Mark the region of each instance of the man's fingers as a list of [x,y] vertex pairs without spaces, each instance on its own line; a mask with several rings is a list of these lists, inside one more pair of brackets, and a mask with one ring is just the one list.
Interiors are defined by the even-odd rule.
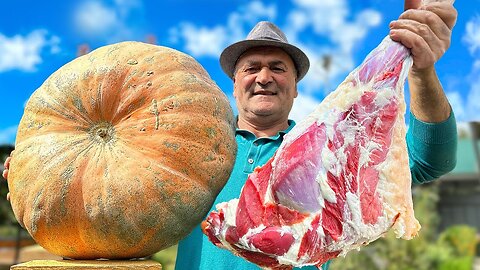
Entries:
[[405,0],[404,3],[404,10],[412,9],[416,9],[420,7],[422,3],[422,0]]
[[403,19],[414,20],[424,23],[432,27],[435,25],[444,25],[451,30],[454,26],[456,22],[457,14],[457,10],[451,5],[443,3],[435,3],[427,6],[423,6],[419,9],[410,9],[404,12],[400,15],[399,19]]
[[10,193],[7,193],[6,198],[9,202],[10,199]]
[[395,27],[402,28],[407,28],[423,36],[430,34],[430,31],[432,31],[434,35],[441,39],[448,39],[451,35],[451,29],[437,14],[430,12],[426,10],[410,10],[403,13],[398,20],[394,22],[396,24]]
[[[400,42],[410,49],[414,58],[414,66],[420,69],[432,65],[443,56],[445,52],[450,46],[452,29],[456,21],[457,13],[456,9],[450,4],[443,2],[436,2],[414,9],[408,9],[401,15],[397,21],[391,22],[390,26],[391,30],[390,35],[393,40]],[[417,1],[405,1],[407,7],[412,8],[417,4]]]
[[5,169],[4,171],[3,169],[2,176],[4,179],[8,179],[8,169]]
[[434,3],[438,3],[442,2],[443,3],[447,3],[453,5],[455,1],[456,0],[423,0],[422,3],[426,5]]
[[429,11],[437,15],[446,25],[449,29],[453,29],[454,25],[455,25],[458,13],[458,12],[453,5],[443,2],[444,3],[437,2],[439,3],[435,3],[422,7],[423,10]]
[[390,36],[392,40],[401,42],[405,46],[410,49],[411,49],[411,53],[414,60],[414,66],[419,69],[422,69],[434,64],[437,59],[433,52],[430,48],[429,44],[420,36],[412,32],[405,29],[395,29],[390,32]]
[[7,157],[4,163],[4,169],[2,173],[2,175],[4,179],[8,179],[8,172],[10,165],[11,160],[11,156]]
[[[399,29],[406,30],[418,36],[410,35],[409,37],[414,38],[410,43],[411,48],[415,48],[415,44],[423,45],[423,41],[421,44],[411,42],[421,42],[418,37],[424,38],[423,39],[438,58],[442,56],[446,50],[450,45],[450,30],[446,26],[441,29],[431,28],[427,25],[417,21],[405,20],[404,19],[392,22],[390,26],[395,29]],[[410,42],[407,40],[402,40],[402,42]],[[443,32],[439,34],[434,31]]]
[[5,169],[9,169],[10,164],[11,160],[11,156],[10,156],[8,157],[7,157],[4,163],[4,165]]

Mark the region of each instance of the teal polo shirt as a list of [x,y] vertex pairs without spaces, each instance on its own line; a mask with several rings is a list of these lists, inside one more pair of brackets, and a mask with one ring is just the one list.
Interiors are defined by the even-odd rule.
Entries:
[[[455,119],[452,113],[449,119],[442,123],[432,124],[423,122],[410,115],[410,127],[406,138],[409,154],[413,183],[422,183],[430,181],[451,170],[455,167],[456,144],[457,137]],[[217,197],[211,209],[216,211],[216,204],[240,197],[241,190],[248,176],[256,167],[264,165],[275,153],[282,141],[285,134],[292,129],[295,123],[290,120],[288,128],[271,137],[265,138],[258,138],[252,133],[246,130],[236,129],[236,141],[238,145],[237,156],[235,164],[229,180]],[[186,270],[195,269],[207,270],[211,269],[220,270],[255,270],[260,268],[244,259],[234,255],[229,251],[219,248],[212,244],[201,231],[200,226],[196,226],[188,236],[179,242],[175,270]],[[316,270],[314,266],[300,268],[304,270]],[[329,261],[322,266],[322,270],[328,270]]]
[[[283,140],[283,136],[294,127],[295,122],[289,119],[289,127],[285,130],[279,132],[274,136],[270,137],[258,138],[252,133],[246,130],[236,129],[236,141],[238,146],[235,164],[229,180],[217,197],[210,211],[216,210],[215,206],[219,203],[228,201],[235,198],[239,198],[243,186],[249,174],[253,172],[255,168],[264,165],[274,154]],[[245,270],[262,269],[254,264],[240,257],[236,256],[229,251],[215,246],[208,239],[201,231],[200,226],[196,226],[192,232],[184,239],[179,243],[177,255],[176,266],[177,270],[201,269],[205,270],[209,269],[222,270]],[[304,267],[301,269],[318,269],[313,267]],[[324,270],[329,266],[325,265]]]

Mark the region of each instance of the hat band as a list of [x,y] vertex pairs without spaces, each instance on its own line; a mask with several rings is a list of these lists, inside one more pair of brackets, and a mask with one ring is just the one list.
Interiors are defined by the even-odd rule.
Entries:
[[260,38],[248,39],[251,40],[267,40],[276,41],[282,43],[288,43],[280,39],[272,37],[262,37]]

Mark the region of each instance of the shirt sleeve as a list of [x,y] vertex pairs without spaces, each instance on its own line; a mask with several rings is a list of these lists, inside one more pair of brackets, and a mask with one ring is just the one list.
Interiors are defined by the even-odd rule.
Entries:
[[455,168],[456,162],[457,134],[457,130],[455,117],[452,111],[448,119],[439,123],[430,123],[424,122],[418,119],[410,112],[410,123],[406,138],[409,158],[410,169],[413,183],[420,184],[432,181],[449,172]]

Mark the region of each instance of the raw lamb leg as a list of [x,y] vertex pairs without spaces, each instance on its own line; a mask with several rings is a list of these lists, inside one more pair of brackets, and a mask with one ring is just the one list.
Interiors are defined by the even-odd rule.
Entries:
[[412,61],[409,50],[387,37],[371,52],[360,66],[350,73],[343,83],[333,92],[305,119],[297,124],[287,135],[274,156],[263,166],[258,168],[248,177],[239,198],[217,205],[217,211],[210,214],[202,224],[203,231],[215,245],[227,249],[264,268],[275,269],[290,269],[294,266],[315,265],[319,267],[328,260],[376,240],[392,227],[398,237],[409,239],[416,235],[421,226],[414,217],[411,193],[411,182],[405,138],[406,130],[404,116],[405,112],[404,83]]

